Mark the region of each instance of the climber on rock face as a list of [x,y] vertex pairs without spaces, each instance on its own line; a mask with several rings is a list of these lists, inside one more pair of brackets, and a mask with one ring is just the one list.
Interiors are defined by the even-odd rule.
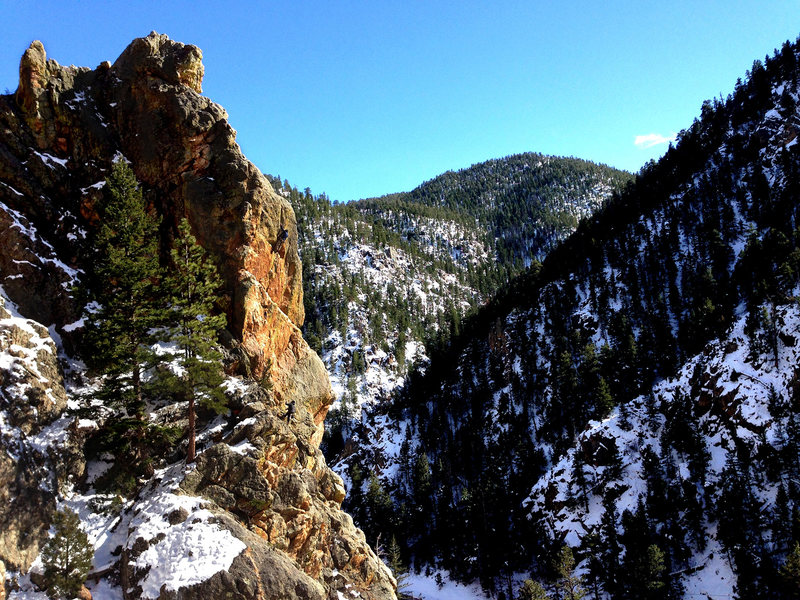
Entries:
[[282,225],[276,241],[276,251],[280,249],[284,243],[288,238],[289,234],[288,230]]
[[292,423],[291,422],[296,412],[296,405],[295,400],[291,400],[290,402],[286,403],[287,410],[285,414],[281,416],[282,420],[284,417],[288,423]]

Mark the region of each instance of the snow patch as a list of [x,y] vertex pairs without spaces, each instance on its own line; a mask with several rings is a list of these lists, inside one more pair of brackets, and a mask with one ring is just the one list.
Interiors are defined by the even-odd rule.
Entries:
[[65,168],[69,159],[62,159],[51,155],[47,153],[42,153],[34,150],[34,154],[41,158],[43,163],[51,168],[58,166]]

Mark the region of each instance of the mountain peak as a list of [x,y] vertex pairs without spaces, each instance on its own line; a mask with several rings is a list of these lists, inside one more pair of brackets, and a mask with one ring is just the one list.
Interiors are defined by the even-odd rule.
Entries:
[[202,51],[196,46],[171,40],[167,35],[153,31],[147,36],[133,40],[114,63],[113,70],[122,80],[144,75],[154,76],[169,83],[186,85],[197,93],[202,93],[202,81],[204,74],[204,67],[202,63]]
[[61,68],[55,61],[51,61],[52,65],[48,65],[45,48],[41,41],[35,39],[23,54],[20,61],[19,74],[19,85],[15,96],[17,104],[27,115],[35,112],[38,104],[37,100],[53,72]]

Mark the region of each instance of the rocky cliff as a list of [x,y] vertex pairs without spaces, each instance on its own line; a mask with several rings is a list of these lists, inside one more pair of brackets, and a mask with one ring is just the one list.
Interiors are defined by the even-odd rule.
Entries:
[[38,553],[39,540],[47,533],[50,517],[55,508],[56,480],[41,465],[47,461],[46,452],[38,439],[45,428],[57,418],[66,407],[67,401],[60,369],[56,361],[56,348],[46,330],[37,323],[14,315],[0,296],[0,391],[3,402],[2,435],[0,450],[0,499],[3,507],[0,514],[0,559],[12,569],[30,565]]
[[[64,251],[68,263],[80,263],[70,238],[83,238],[95,217],[93,207],[110,164],[117,152],[127,158],[168,226],[187,216],[200,243],[213,254],[225,279],[230,330],[250,358],[245,368],[258,378],[265,375],[270,365],[280,367],[275,374],[278,393],[288,392],[297,382],[292,371],[314,361],[299,342],[294,328],[303,324],[302,285],[294,214],[289,203],[275,193],[260,171],[242,155],[224,109],[200,94],[203,71],[201,50],[154,33],[134,41],[113,64],[103,63],[96,70],[62,66],[46,56],[41,42],[33,42],[21,59],[19,87],[13,97],[4,97],[0,108],[2,157],[0,199],[11,208],[23,211],[42,230],[51,231],[55,248]],[[323,399],[328,393],[323,377],[312,393]],[[290,233],[284,244],[277,241],[283,227]],[[61,326],[66,315],[55,314],[56,323]]]
[[[105,179],[113,160],[129,160],[149,203],[162,217],[162,246],[167,249],[177,221],[187,216],[196,237],[214,259],[226,283],[222,309],[228,316],[226,340],[231,371],[249,391],[236,397],[239,409],[217,429],[214,444],[170,493],[197,494],[220,528],[242,541],[248,549],[211,579],[154,588],[152,565],[137,560],[143,547],[157,543],[132,525],[119,545],[122,553],[109,571],[123,583],[124,597],[215,597],[223,592],[232,598],[336,597],[336,590],[354,589],[365,597],[394,598],[391,576],[340,507],[344,494],[341,482],[327,467],[318,449],[332,392],[322,361],[306,344],[299,329],[304,320],[301,275],[294,211],[286,200],[275,193],[260,171],[242,155],[224,109],[201,95],[202,51],[154,32],[131,43],[113,64],[106,62],[95,69],[64,67],[46,56],[42,43],[34,41],[21,58],[19,86],[14,95],[0,96],[0,279],[5,297],[33,334],[2,333],[12,341],[0,347],[0,424],[4,453],[0,457],[6,500],[0,508],[0,522],[23,518],[32,520],[0,534],[0,561],[16,573],[28,571],[45,535],[57,500],[83,480],[85,468],[78,456],[67,460],[57,452],[60,443],[79,440],[82,422],[63,415],[69,394],[58,375],[56,342],[64,360],[80,354],[81,307],[72,289],[91,268],[87,261]],[[11,445],[32,432],[37,419],[58,433],[48,437],[49,450],[28,464]],[[54,478],[38,511],[14,507],[35,485],[32,464]],[[11,360],[21,352],[34,363],[35,383],[17,385]],[[290,425],[276,418],[288,399],[297,400],[299,417]],[[117,528],[145,497],[142,493],[113,526]],[[24,349],[34,334],[40,339],[29,352]],[[25,541],[7,533],[13,530],[27,533]],[[283,574],[274,585],[271,568]],[[213,592],[203,586],[215,580]]]

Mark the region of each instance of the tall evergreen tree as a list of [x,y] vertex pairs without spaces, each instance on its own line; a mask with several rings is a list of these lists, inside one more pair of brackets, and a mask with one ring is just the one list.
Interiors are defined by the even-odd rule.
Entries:
[[220,385],[223,380],[221,354],[215,347],[219,331],[226,325],[225,314],[214,314],[214,307],[218,300],[218,291],[222,285],[216,269],[192,234],[188,221],[184,218],[179,224],[178,233],[171,251],[171,266],[162,284],[168,305],[165,317],[167,321],[167,334],[178,350],[171,367],[162,374],[162,380],[170,391],[188,403],[188,431],[187,464],[195,460],[195,437],[196,403],[221,414],[225,406],[225,397]]
[[430,530],[435,529],[437,516],[433,502],[433,482],[429,459],[426,453],[419,453],[414,460],[412,475],[412,486],[411,491],[412,495],[409,524],[415,531],[423,535],[414,548],[415,559],[423,561],[431,561],[435,555],[433,545],[429,543],[427,535]]
[[121,160],[114,164],[106,181],[104,201],[99,208],[100,226],[95,242],[96,248],[94,282],[89,294],[99,307],[89,315],[86,326],[86,337],[90,352],[88,360],[93,368],[106,375],[102,392],[103,396],[121,401],[131,414],[139,417],[143,416],[142,373],[153,357],[149,347],[151,340],[150,331],[157,322],[157,312],[154,297],[154,285],[159,275],[158,250],[158,220],[147,211],[140,187],[130,166]]
[[100,225],[95,238],[95,269],[84,292],[96,307],[86,319],[86,360],[91,368],[104,376],[102,388],[96,394],[105,404],[123,409],[108,420],[92,441],[100,452],[111,452],[117,459],[114,466],[103,477],[103,483],[126,493],[133,489],[137,475],[149,475],[153,471],[150,462],[151,446],[148,442],[148,425],[143,394],[142,373],[153,364],[154,356],[150,348],[152,341],[151,331],[158,321],[158,310],[155,289],[160,273],[158,257],[158,219],[148,212],[137,180],[129,164],[121,160],[114,164],[106,181],[104,201],[98,206]]
[[652,544],[646,548],[645,556],[641,557],[639,574],[641,578],[641,583],[646,591],[645,596],[653,599],[662,598],[666,586],[663,580],[665,569],[665,559],[664,554],[657,545]]
[[786,591],[785,597],[789,599],[796,600],[800,599],[800,543],[795,542],[785,562],[780,570],[780,576]]
[[583,539],[584,545],[588,560],[588,576],[594,598],[596,600],[600,597],[599,585],[603,569],[602,544],[602,537],[597,528],[590,528],[587,532]]
[[583,587],[583,577],[574,575],[574,571],[576,563],[572,550],[568,545],[564,545],[559,554],[558,561],[555,566],[559,577],[558,586],[563,592],[563,597],[567,600],[580,600],[587,594]]
[[402,560],[401,549],[396,537],[392,535],[387,554],[388,565],[392,572],[397,584],[397,589],[398,597],[402,599],[408,597],[406,593],[408,586],[408,570]]
[[47,542],[42,549],[42,561],[44,568],[44,578],[48,595],[52,598],[74,598],[81,589],[91,568],[94,551],[86,533],[81,529],[79,516],[68,507],[55,513],[53,525],[54,535]]
[[384,487],[377,475],[371,471],[369,478],[369,484],[365,499],[366,513],[366,522],[370,527],[370,531],[377,531],[379,536],[384,532],[391,532],[393,529],[392,525],[395,518],[395,513],[391,497]]
[[600,529],[604,542],[602,548],[604,570],[602,574],[603,588],[613,597],[620,587],[621,571],[619,563],[619,557],[622,550],[618,535],[615,497],[607,492],[603,497],[602,503],[604,510],[600,524]]
[[542,585],[539,582],[529,579],[524,580],[516,597],[519,600],[550,600],[551,596],[546,591]]

